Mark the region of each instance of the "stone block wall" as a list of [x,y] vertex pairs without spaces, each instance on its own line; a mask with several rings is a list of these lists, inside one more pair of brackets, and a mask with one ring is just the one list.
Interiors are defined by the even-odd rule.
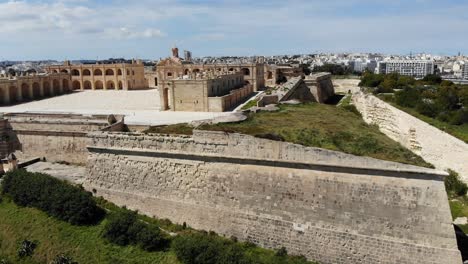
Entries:
[[407,113],[396,108],[372,95],[358,92],[353,95],[353,102],[362,115],[364,120],[368,123],[378,125],[380,130],[388,136],[393,139],[431,163],[438,169],[444,170],[451,169],[457,171],[464,181],[468,183],[468,144],[446,133]]
[[87,159],[88,153],[87,149],[88,141],[87,133],[100,130],[108,125],[106,116],[100,116],[62,115],[46,114],[7,114],[5,117],[11,127],[19,142],[19,147],[16,154],[20,160],[38,157],[43,157],[52,162],[66,162],[84,165]]
[[185,222],[194,228],[208,230],[250,241],[267,248],[286,247],[291,254],[300,254],[323,263],[462,263],[451,223],[451,217],[443,182],[445,173],[423,168],[349,155],[337,152],[256,138],[250,136],[220,132],[196,131],[193,136],[176,136],[110,133],[91,133],[85,187],[114,202],[156,217],[167,218],[178,223]]

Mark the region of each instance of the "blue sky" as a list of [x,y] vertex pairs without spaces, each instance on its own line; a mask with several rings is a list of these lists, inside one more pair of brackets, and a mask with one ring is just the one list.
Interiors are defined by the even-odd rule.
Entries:
[[181,49],[191,50],[195,56],[244,55],[265,55],[328,52],[377,52],[406,54],[420,52],[443,54],[455,54],[461,52],[468,55],[468,0],[291,0],[271,1],[253,0],[134,0],[24,0],[20,1],[0,0],[0,60],[57,59],[101,59],[116,57],[155,59],[168,56],[170,48],[175,44]]

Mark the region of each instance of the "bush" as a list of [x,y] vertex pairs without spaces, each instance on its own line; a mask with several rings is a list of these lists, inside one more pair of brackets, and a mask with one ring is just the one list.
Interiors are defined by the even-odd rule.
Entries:
[[429,102],[421,101],[417,103],[416,107],[416,111],[420,112],[419,113],[432,118],[436,117],[438,110],[434,103]]
[[24,170],[18,170],[7,173],[4,178],[2,192],[11,196],[14,202],[21,206],[25,206],[34,207],[44,211],[49,215],[70,223],[76,225],[80,225],[93,224],[99,221],[105,213],[101,208],[97,206],[95,201],[90,193],[85,191],[81,188],[76,187],[45,174],[37,173],[31,173]]
[[172,248],[178,258],[182,263],[187,264],[247,264],[252,262],[245,256],[242,248],[235,243],[218,237],[199,233],[192,233],[190,234],[180,235],[175,238],[172,244]]
[[18,257],[23,258],[32,256],[33,253],[37,246],[37,243],[28,240],[24,240],[20,242],[19,247],[17,253],[18,253]]
[[452,197],[457,196],[464,196],[467,194],[468,188],[467,184],[461,181],[459,175],[455,171],[449,170],[449,174],[450,175],[445,178],[445,185],[447,193]]
[[132,245],[136,245],[147,251],[154,251],[162,249],[167,245],[168,241],[161,233],[159,227],[154,224],[148,224],[138,220],[137,213],[127,210],[121,210],[121,211],[111,214],[103,230],[103,237],[112,243],[122,246]]
[[468,123],[468,110],[466,109],[461,109],[457,111],[456,111],[450,120],[450,124],[455,125],[462,125]]
[[405,88],[404,90],[396,92],[395,95],[395,101],[398,105],[406,107],[415,107],[416,105],[420,100],[420,95],[419,91],[415,88]]

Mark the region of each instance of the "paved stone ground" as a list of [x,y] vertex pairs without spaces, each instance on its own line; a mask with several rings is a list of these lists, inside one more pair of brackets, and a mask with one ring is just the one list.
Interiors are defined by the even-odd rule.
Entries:
[[159,94],[155,88],[150,90],[128,91],[89,91],[75,92],[71,94],[54,97],[7,107],[0,107],[0,112],[11,113],[22,113],[26,112],[35,113],[67,113],[91,115],[92,114],[122,114],[126,116],[126,123],[132,125],[158,125],[179,123],[203,120],[230,115],[230,112],[220,113],[182,112],[160,111]]
[[47,162],[40,162],[33,164],[26,167],[26,171],[34,172],[45,173],[57,178],[68,181],[75,184],[82,184],[85,178],[86,168],[78,166]]

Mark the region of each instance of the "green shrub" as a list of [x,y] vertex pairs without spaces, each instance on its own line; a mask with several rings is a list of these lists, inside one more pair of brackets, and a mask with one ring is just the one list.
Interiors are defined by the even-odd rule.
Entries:
[[461,109],[457,111],[456,111],[450,120],[450,124],[455,125],[462,125],[468,123],[468,110],[466,109]]
[[148,224],[138,220],[137,213],[127,210],[121,210],[110,215],[108,221],[105,225],[103,231],[103,237],[112,243],[122,246],[132,245],[136,245],[147,251],[154,251],[162,249],[167,245],[168,241],[161,233],[159,227],[154,224]]
[[247,264],[252,263],[246,256],[242,248],[237,244],[233,242],[216,236],[199,233],[192,233],[177,236],[172,243],[172,248],[179,260],[185,264]]
[[461,196],[465,196],[467,193],[468,189],[468,185],[461,181],[459,175],[455,171],[449,170],[449,174],[450,175],[445,178],[445,185],[447,193],[452,197]]
[[437,116],[438,111],[437,107],[433,103],[422,101],[421,101],[416,104],[416,111],[420,112],[419,113],[433,118]]
[[84,225],[97,223],[103,216],[105,212],[98,206],[90,193],[85,191],[81,188],[79,188],[45,174],[37,173],[31,173],[24,170],[17,170],[12,172],[7,173],[3,180],[2,189],[2,193],[10,195],[15,203],[22,206],[34,207],[44,211],[49,215],[76,225]]
[[406,88],[401,91],[396,92],[395,95],[395,101],[398,105],[406,107],[415,107],[416,105],[420,100],[420,95],[419,91],[415,88]]

